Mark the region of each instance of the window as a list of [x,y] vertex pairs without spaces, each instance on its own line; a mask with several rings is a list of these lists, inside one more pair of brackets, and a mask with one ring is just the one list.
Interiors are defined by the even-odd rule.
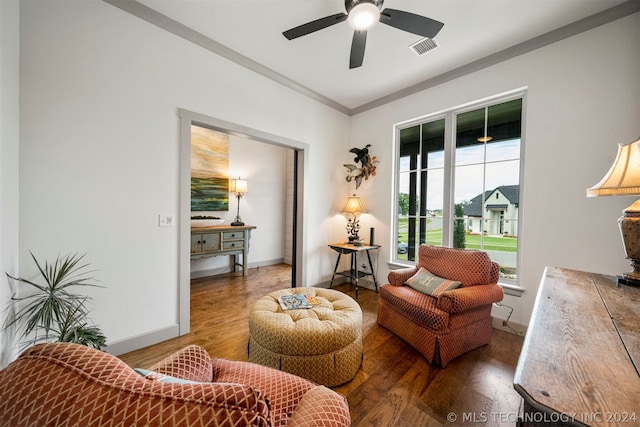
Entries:
[[407,123],[396,125],[396,150],[397,154],[395,236],[397,247],[393,261],[404,264],[415,262],[419,245],[424,243],[443,246],[485,250],[501,267],[501,281],[515,284],[518,280],[522,127],[523,92],[514,95],[447,111]]

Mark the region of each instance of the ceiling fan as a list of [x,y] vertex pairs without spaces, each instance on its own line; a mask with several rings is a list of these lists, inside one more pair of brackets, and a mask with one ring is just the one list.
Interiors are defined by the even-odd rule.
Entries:
[[383,23],[398,29],[433,39],[440,30],[444,24],[438,21],[408,12],[388,8],[382,9],[383,0],[345,0],[346,13],[339,13],[312,21],[283,32],[284,37],[290,40],[309,34],[347,20],[349,24],[354,30],[351,48],[349,69],[353,69],[361,66],[363,62],[367,34],[367,30],[378,22]]

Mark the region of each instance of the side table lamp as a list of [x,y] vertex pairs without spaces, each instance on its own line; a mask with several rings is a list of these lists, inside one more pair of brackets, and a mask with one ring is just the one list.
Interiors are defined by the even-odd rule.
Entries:
[[362,213],[367,213],[364,204],[361,199],[355,195],[349,197],[345,206],[342,210],[343,213],[349,213],[351,217],[348,220],[346,228],[348,235],[348,244],[356,244],[360,242],[360,239],[358,234],[360,227],[358,216]]
[[234,193],[237,199],[237,214],[235,220],[229,225],[234,226],[241,226],[246,225],[242,221],[239,212],[240,200],[248,191],[248,185],[247,181],[239,178],[237,179],[232,179],[230,185],[229,192]]
[[[611,168],[601,181],[587,190],[587,197],[610,196],[625,196],[640,195],[640,138],[635,141],[627,144],[619,144],[616,158]],[[619,218],[618,222],[627,258],[631,260],[633,271],[617,276],[617,283],[640,287],[640,199],[634,203],[622,211],[623,215]]]

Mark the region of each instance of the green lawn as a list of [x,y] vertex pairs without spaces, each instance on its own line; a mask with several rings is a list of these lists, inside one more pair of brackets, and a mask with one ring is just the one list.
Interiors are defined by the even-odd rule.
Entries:
[[[518,239],[513,237],[491,236],[486,236],[466,234],[465,239],[465,247],[471,249],[493,250],[507,252],[517,252],[517,247]],[[426,233],[426,244],[442,245],[442,228],[436,228],[434,229],[428,229]],[[399,226],[398,241],[408,243],[407,219],[399,219]]]

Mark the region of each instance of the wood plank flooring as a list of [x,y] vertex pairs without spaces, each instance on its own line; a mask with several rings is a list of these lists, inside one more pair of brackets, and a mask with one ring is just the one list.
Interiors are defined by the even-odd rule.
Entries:
[[[521,399],[512,387],[513,377],[523,338],[509,333],[495,330],[490,344],[468,353],[454,360],[444,369],[430,366],[418,352],[387,330],[376,325],[377,305],[377,293],[360,287],[359,302],[363,312],[364,356],[363,364],[353,380],[333,389],[348,398],[353,426],[468,426],[514,426]],[[132,367],[147,367],[186,345],[195,344],[202,346],[214,357],[247,361],[248,312],[251,305],[267,293],[290,286],[290,268],[284,264],[249,270],[248,276],[244,277],[239,273],[232,273],[193,280],[191,287],[191,334],[119,356]],[[350,285],[344,284],[333,287],[355,297],[355,292]]]

